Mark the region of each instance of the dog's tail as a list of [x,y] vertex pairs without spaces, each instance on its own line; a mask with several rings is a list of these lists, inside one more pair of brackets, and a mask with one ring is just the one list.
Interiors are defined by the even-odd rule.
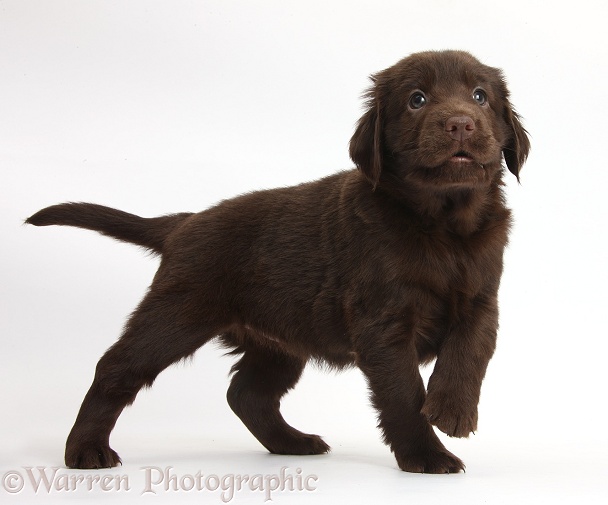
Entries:
[[150,249],[153,253],[161,254],[165,240],[174,229],[193,213],[181,213],[152,218],[144,218],[112,208],[90,203],[65,203],[44,208],[27,219],[25,223],[37,226],[60,225],[72,226],[96,231],[121,241],[132,243]]

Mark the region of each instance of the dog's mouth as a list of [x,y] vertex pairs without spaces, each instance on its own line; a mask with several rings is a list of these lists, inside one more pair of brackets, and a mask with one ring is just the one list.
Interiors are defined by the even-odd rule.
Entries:
[[471,154],[464,150],[460,150],[453,154],[449,159],[450,162],[457,163],[475,163],[479,164]]
[[454,188],[473,188],[489,184],[500,165],[493,161],[491,156],[483,149],[467,148],[467,146],[454,146],[450,149],[446,150],[425,162],[420,164],[419,169],[412,171],[412,176],[418,178],[423,182],[439,189]]
[[422,170],[418,173],[426,182],[444,188],[450,188],[465,187],[469,188],[487,184],[490,180],[492,171],[491,166],[484,163],[474,154],[466,150],[460,149],[444,155],[436,165]]

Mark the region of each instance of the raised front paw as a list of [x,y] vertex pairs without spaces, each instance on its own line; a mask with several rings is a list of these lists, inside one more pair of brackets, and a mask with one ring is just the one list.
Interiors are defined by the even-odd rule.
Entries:
[[476,403],[464,401],[455,394],[431,391],[427,396],[421,412],[430,422],[443,432],[452,437],[467,437],[476,431],[478,416]]

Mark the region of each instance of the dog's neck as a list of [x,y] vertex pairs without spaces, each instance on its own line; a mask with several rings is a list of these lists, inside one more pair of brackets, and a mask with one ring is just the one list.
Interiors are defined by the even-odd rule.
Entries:
[[455,235],[468,236],[492,226],[498,221],[509,221],[510,212],[505,205],[505,198],[501,188],[503,184],[501,174],[497,174],[490,185],[484,187],[439,189],[410,185],[389,176],[381,179],[376,191],[388,194],[406,208],[408,213],[416,217],[422,228],[430,231],[434,229],[446,229]]

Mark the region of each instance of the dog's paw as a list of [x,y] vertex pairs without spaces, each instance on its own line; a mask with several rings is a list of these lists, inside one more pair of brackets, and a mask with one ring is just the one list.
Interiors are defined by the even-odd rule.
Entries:
[[470,406],[465,402],[459,400],[457,396],[443,393],[436,393],[430,392],[427,396],[426,400],[420,412],[428,419],[428,421],[446,434],[452,437],[468,437],[470,433],[474,433],[477,429],[478,414],[476,405]]
[[97,446],[91,446],[72,448],[66,448],[65,461],[66,466],[70,468],[87,469],[94,469],[114,467],[121,464],[121,460],[117,453],[108,446],[101,445]]
[[330,446],[324,442],[320,436],[300,433],[298,435],[294,435],[273,440],[271,443],[265,444],[270,453],[288,455],[316,455],[326,453],[330,451]]
[[402,456],[396,455],[397,462],[400,469],[407,472],[416,473],[445,474],[443,473],[457,473],[465,470],[465,464],[458,458],[444,448],[442,449],[429,449],[428,451],[418,454]]

